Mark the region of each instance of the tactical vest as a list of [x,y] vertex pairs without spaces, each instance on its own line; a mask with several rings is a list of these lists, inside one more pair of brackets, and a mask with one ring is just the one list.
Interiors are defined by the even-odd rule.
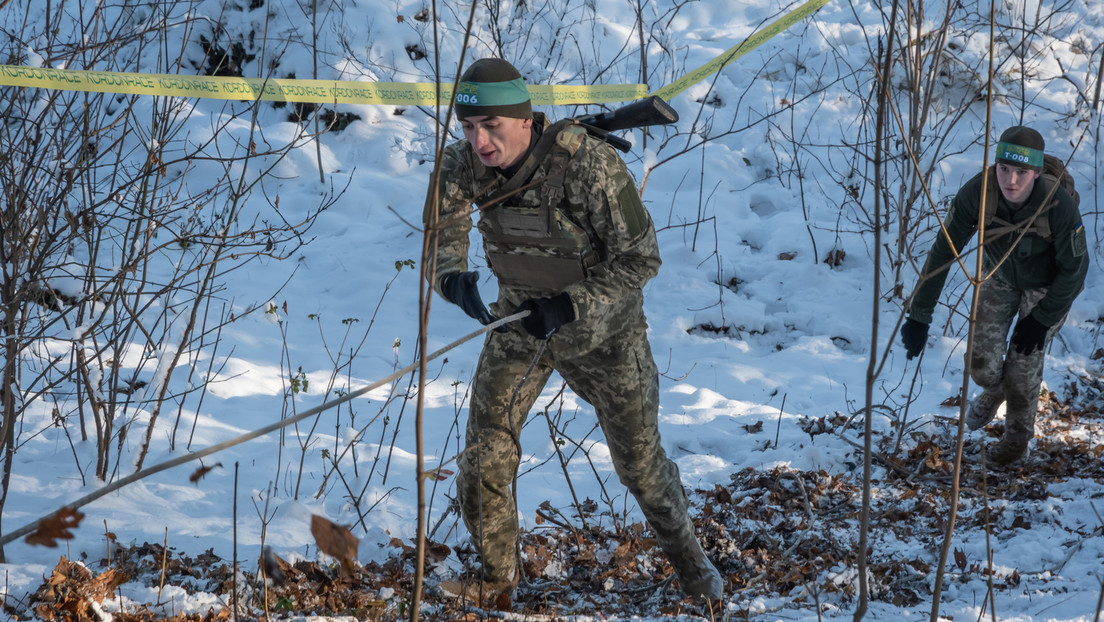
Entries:
[[[568,118],[547,127],[534,148],[515,175],[503,184],[475,202],[481,212],[478,227],[483,237],[486,260],[501,285],[556,294],[585,278],[589,269],[600,262],[600,254],[584,228],[575,222],[560,208],[565,197],[564,180],[569,163],[578,152],[587,131]],[[523,204],[522,186],[540,183],[540,203],[536,206]],[[539,165],[547,158],[547,176],[527,184]]]

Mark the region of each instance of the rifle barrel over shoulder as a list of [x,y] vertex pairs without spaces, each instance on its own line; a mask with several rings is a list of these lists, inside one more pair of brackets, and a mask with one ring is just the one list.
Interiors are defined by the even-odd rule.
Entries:
[[632,144],[622,138],[611,135],[613,131],[673,123],[678,121],[679,117],[675,109],[662,99],[653,95],[607,112],[581,116],[574,120],[588,128],[588,132],[624,152],[628,152]]
[[583,116],[576,118],[580,123],[608,131],[613,131],[664,124],[669,124],[678,121],[679,117],[675,109],[662,99],[657,96],[649,96],[611,111]]

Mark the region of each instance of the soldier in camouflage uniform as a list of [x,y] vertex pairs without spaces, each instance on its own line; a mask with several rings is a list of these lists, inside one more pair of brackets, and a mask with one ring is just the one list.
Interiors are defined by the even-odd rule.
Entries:
[[[642,288],[661,266],[653,223],[623,162],[609,145],[588,135],[583,128],[569,123],[549,124],[541,113],[533,114],[525,81],[511,64],[498,58],[473,62],[458,84],[455,108],[466,138],[443,150],[439,184],[428,193],[424,217],[427,231],[436,232],[435,290],[482,323],[522,310],[531,311],[527,318],[488,333],[475,374],[466,432],[466,449],[459,458],[457,489],[462,516],[483,561],[476,578],[441,582],[441,591],[478,601],[512,590],[520,579],[516,555],[518,517],[512,487],[519,467],[521,426],[553,371],[558,371],[574,392],[594,407],[619,478],[636,499],[689,596],[712,603],[721,597],[722,579],[696,540],[678,470],[662,449],[657,423],[658,375],[646,336]],[[486,258],[499,283],[499,296],[488,312],[478,293],[476,273],[467,270],[472,204],[477,205]]]
[[983,250],[984,274],[995,273],[981,284],[970,373],[982,392],[967,405],[966,426],[975,431],[993,420],[1001,403],[1006,403],[1006,429],[1001,439],[987,451],[990,462],[1001,465],[1020,459],[1033,435],[1045,352],[1083,286],[1088,266],[1086,239],[1076,200],[1052,175],[1043,175],[1045,145],[1042,136],[1030,127],[1016,126],[1004,131],[996,150],[996,163],[989,171],[986,207],[982,210],[981,191],[987,180],[981,173],[966,183],[956,195],[946,219],[947,236],[940,232],[930,252],[901,333],[910,360],[923,350],[933,310],[947,276],[949,266],[978,228],[980,213],[985,223]]

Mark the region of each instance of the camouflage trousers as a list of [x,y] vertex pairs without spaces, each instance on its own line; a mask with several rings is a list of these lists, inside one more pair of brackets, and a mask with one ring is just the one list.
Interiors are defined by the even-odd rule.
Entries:
[[1026,442],[1034,436],[1034,425],[1042,379],[1044,357],[1051,340],[1061,327],[1062,320],[1049,329],[1044,347],[1027,355],[1017,353],[1008,341],[1012,325],[1017,316],[1025,317],[1046,294],[1047,289],[1019,290],[996,278],[992,278],[982,284],[978,304],[975,338],[970,366],[971,377],[983,391],[1002,395],[1006,403],[1006,424],[1005,439]]
[[665,552],[676,555],[695,540],[687,500],[676,464],[668,458],[661,445],[657,423],[658,401],[658,374],[645,333],[646,324],[642,312],[638,319],[603,341],[600,346],[582,355],[556,356],[556,335],[526,378],[525,374],[538,352],[541,343],[514,326],[506,333],[490,332],[486,338],[475,375],[466,432],[466,449],[458,461],[457,490],[463,519],[482,558],[484,576],[486,581],[507,581],[515,576],[518,534],[518,514],[512,489],[521,456],[520,432],[529,412],[554,370],[559,372],[572,390],[594,407],[619,479],[632,493]]

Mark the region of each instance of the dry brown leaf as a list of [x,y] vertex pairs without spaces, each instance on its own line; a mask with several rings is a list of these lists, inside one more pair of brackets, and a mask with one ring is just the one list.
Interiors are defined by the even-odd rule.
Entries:
[[828,253],[824,260],[825,263],[834,268],[840,266],[843,262],[846,256],[846,252],[841,249],[834,249]]
[[426,559],[433,563],[439,563],[445,560],[451,552],[451,548],[443,543],[435,543],[427,540],[425,550]]
[[932,470],[951,470],[954,466],[947,461],[941,458],[942,449],[933,445],[930,452],[925,460],[925,465]]
[[116,569],[109,568],[99,575],[92,581],[88,585],[85,590],[85,597],[99,603],[111,595],[118,587],[131,579],[127,573],[116,571]]
[[356,557],[359,541],[350,531],[348,527],[336,524],[323,517],[316,515],[312,515],[311,524],[311,532],[320,550],[324,553],[338,559],[344,572],[351,576],[354,570],[353,561]]
[[208,473],[216,468],[222,467],[222,463],[217,463],[210,466],[202,466],[196,469],[189,477],[189,481],[193,483],[199,483],[197,482],[208,474]]
[[217,612],[213,608],[208,610],[208,613],[203,617],[203,622],[221,622],[230,619],[230,614],[229,609],[223,608]]
[[57,539],[68,540],[73,538],[72,530],[77,528],[84,517],[84,514],[76,510],[63,507],[51,517],[42,520],[36,530],[26,536],[25,541],[31,545],[40,545],[53,548],[57,546]]
[[271,580],[274,586],[280,586],[284,584],[287,578],[291,568],[290,564],[285,560],[277,555],[271,547],[266,545],[263,549],[261,558],[258,565],[265,577]]
[[125,573],[114,569],[109,569],[97,576],[82,564],[70,561],[62,556],[53,571],[50,578],[33,595],[32,602],[41,603],[34,606],[35,613],[44,620],[74,620],[78,621],[98,619],[95,607],[114,592],[116,588],[132,578]]
[[614,566],[623,567],[633,560],[635,553],[630,540],[619,545],[610,561]]

